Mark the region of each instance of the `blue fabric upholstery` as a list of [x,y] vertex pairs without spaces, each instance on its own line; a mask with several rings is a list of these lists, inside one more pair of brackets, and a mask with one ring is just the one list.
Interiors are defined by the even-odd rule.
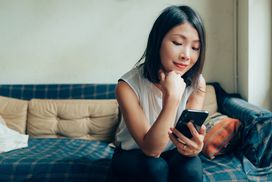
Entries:
[[109,144],[104,142],[73,139],[39,139],[29,138],[29,147],[18,150],[14,150],[0,155],[0,182],[19,181],[35,181],[39,182],[48,181],[65,181],[69,182],[76,181],[78,182],[103,181],[107,180],[111,158],[114,150],[107,145]]
[[33,85],[29,84],[27,85],[0,85],[0,95],[3,96],[11,97],[20,99],[29,100],[33,98],[46,99],[115,99],[115,88],[116,84],[47,84]]
[[242,181],[246,182],[247,181],[247,177],[245,173],[243,171],[242,165],[239,159],[233,154],[226,154],[223,156],[218,156],[211,160],[207,158],[203,155],[200,156],[203,164],[204,181],[207,182],[229,181],[237,181],[241,182]]

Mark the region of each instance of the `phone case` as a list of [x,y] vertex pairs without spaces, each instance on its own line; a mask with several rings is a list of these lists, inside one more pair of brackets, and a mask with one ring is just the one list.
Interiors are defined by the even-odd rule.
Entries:
[[201,126],[204,122],[208,116],[208,111],[202,110],[193,110],[185,109],[182,113],[176,125],[176,129],[180,131],[180,132],[188,138],[192,138],[192,135],[188,127],[187,128],[187,123],[191,120],[197,130],[198,132]]

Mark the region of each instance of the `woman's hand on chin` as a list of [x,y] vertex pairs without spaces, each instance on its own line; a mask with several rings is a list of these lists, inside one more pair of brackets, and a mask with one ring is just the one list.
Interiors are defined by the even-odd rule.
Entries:
[[159,73],[160,84],[160,88],[163,94],[163,100],[168,99],[168,98],[172,100],[172,99],[178,101],[178,103],[179,103],[182,97],[184,91],[186,87],[186,85],[183,79],[179,73],[178,75],[175,71],[165,72],[162,70],[160,70]]

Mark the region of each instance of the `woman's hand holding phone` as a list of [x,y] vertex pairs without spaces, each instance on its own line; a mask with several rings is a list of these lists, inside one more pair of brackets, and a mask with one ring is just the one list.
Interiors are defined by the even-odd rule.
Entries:
[[187,126],[187,124],[190,120],[198,131],[200,127],[201,127],[208,116],[208,111],[202,110],[185,109],[182,113],[179,119],[178,120],[175,128],[181,132],[184,135],[189,138],[193,137],[192,136],[191,132]]
[[169,134],[171,140],[176,146],[179,152],[187,156],[194,156],[196,155],[202,150],[203,146],[203,142],[206,132],[206,128],[203,124],[206,119],[208,115],[208,111],[198,110],[191,110],[185,109],[187,110],[184,110],[177,123],[176,127],[172,129],[171,130]]
[[176,147],[179,153],[180,153],[183,155],[190,157],[198,155],[201,151],[204,145],[204,143],[203,143],[206,132],[206,128],[203,124],[200,128],[199,131],[199,133],[194,126],[190,121],[187,125],[192,134],[192,138],[190,138],[190,139],[185,136],[176,129],[175,128],[171,128],[169,134],[170,139]]

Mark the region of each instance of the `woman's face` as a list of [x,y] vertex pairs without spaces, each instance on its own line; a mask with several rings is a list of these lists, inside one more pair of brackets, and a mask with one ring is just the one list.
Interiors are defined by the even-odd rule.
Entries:
[[182,75],[186,73],[196,62],[199,56],[200,52],[200,42],[198,34],[195,28],[193,27],[188,23],[183,23],[171,29],[165,36],[162,41],[160,52],[161,63],[163,67],[163,69],[167,72],[174,71],[178,74]]

